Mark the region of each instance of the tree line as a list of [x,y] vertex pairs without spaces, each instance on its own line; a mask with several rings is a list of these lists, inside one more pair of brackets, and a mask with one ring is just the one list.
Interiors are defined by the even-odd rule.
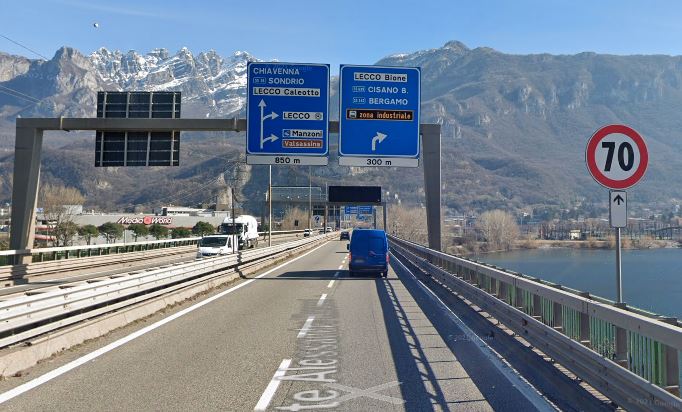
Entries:
[[[90,245],[94,239],[101,235],[105,239],[107,243],[115,243],[118,239],[122,238],[126,228],[122,224],[111,222],[107,222],[99,226],[96,226],[91,224],[80,226],[71,221],[63,221],[50,227],[50,235],[54,237],[53,242],[54,246],[67,246],[72,245],[76,236],[78,236]],[[216,232],[216,228],[210,222],[199,221],[192,228],[178,227],[170,229],[166,226],[158,224],[154,224],[147,226],[143,224],[134,224],[128,225],[127,230],[131,231],[135,242],[141,237],[152,236],[157,240],[164,239],[169,237],[174,239],[190,237],[191,235],[200,236],[211,234]]]

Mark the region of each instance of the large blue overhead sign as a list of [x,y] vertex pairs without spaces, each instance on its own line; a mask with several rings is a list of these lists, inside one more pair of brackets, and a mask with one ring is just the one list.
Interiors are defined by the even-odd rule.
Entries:
[[250,62],[247,67],[247,163],[252,164],[313,165],[328,165],[329,66],[321,64],[302,64],[271,62]]
[[342,65],[340,73],[340,119],[339,142],[339,164],[347,166],[394,166],[415,167],[419,166],[420,144],[419,134],[420,84],[420,68]]

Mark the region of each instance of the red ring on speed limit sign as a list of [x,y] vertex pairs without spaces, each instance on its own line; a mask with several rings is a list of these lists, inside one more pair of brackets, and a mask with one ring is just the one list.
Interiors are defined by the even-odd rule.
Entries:
[[[588,169],[593,178],[600,184],[611,189],[625,189],[635,185],[641,179],[645,173],[648,165],[648,151],[645,143],[642,137],[633,129],[624,125],[609,125],[601,128],[595,132],[588,142],[585,155]],[[639,164],[637,169],[631,176],[626,179],[620,180],[615,180],[608,177],[601,171],[596,162],[596,155],[599,144],[606,136],[616,133],[626,135],[634,141],[639,152]]]

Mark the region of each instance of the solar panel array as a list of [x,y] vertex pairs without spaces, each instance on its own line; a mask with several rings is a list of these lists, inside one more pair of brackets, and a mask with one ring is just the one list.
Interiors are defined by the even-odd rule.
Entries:
[[[95,167],[130,166],[179,166],[180,131],[164,132],[136,131],[121,132],[104,131],[96,131]],[[97,118],[180,118],[181,106],[181,92],[98,92],[97,107]]]

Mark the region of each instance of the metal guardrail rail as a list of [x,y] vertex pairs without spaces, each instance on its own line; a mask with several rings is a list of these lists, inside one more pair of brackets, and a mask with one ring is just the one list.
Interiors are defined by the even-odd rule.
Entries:
[[20,256],[32,255],[32,262],[39,262],[96,256],[125,253],[189,245],[195,245],[202,237],[189,237],[191,238],[173,239],[168,239],[153,241],[88,245],[61,247],[37,248],[22,250],[8,250],[0,251],[0,266],[7,266],[12,265],[13,257]]
[[[147,250],[197,244],[201,237],[188,237],[190,238],[167,239],[152,241],[118,243],[106,244],[84,245],[60,247],[37,248],[22,250],[6,250],[0,251],[0,267],[12,265],[14,257],[32,255],[32,262],[39,262],[114,254],[135,252]],[[272,231],[273,236],[289,235],[303,233],[305,230],[286,230],[282,231]],[[258,232],[259,236],[267,237],[267,232]]]
[[681,410],[679,352],[682,347],[682,331],[675,318],[666,318],[643,311],[633,311],[624,305],[617,305],[602,299],[596,300],[587,293],[578,293],[555,284],[547,284],[535,279],[434,250],[412,242],[389,236],[392,252],[404,257],[434,279],[455,293],[465,298],[498,320],[521,337],[627,410],[640,411],[663,410]]
[[137,263],[151,259],[169,258],[196,253],[196,247],[192,244],[184,246],[175,246],[162,249],[148,249],[140,251],[130,251],[124,255],[116,254],[108,254],[94,255],[86,259],[65,259],[51,260],[18,265],[0,266],[0,285],[12,285],[16,283],[33,282],[38,278],[53,280],[71,276],[99,268],[105,268],[127,266],[132,266]]
[[[327,240],[330,236],[314,236],[270,247],[240,252],[235,254],[199,259],[195,261],[157,269],[112,275],[109,279],[78,285],[65,285],[60,289],[35,295],[20,297],[0,302],[0,347],[4,347],[82,320],[104,312],[118,307],[120,302],[138,297],[142,294],[156,292],[165,287],[171,287],[185,281],[192,281],[201,276],[230,269],[238,269],[241,265],[255,263],[265,259],[271,259],[277,256],[314,243]],[[109,302],[113,304],[109,310],[106,306]]]

